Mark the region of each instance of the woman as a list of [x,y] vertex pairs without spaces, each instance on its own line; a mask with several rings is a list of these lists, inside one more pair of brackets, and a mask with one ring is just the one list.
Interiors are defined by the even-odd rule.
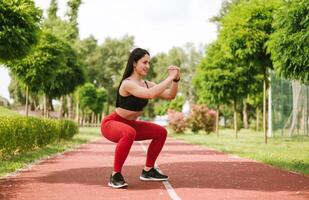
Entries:
[[167,78],[158,84],[141,79],[147,75],[149,68],[150,54],[145,50],[140,48],[136,48],[130,54],[124,74],[118,88],[117,93],[116,107],[115,111],[104,118],[101,125],[101,132],[104,137],[113,142],[117,143],[115,151],[114,164],[114,169],[111,175],[108,185],[113,188],[120,188],[128,186],[121,173],[122,167],[127,157],[131,147],[134,141],[152,139],[147,151],[147,156],[145,166],[139,178],[144,181],[163,181],[168,179],[168,176],[162,174],[154,168],[155,162],[165,142],[167,136],[167,132],[165,128],[153,123],[137,120],[137,119],[142,113],[143,109],[147,104],[149,99],[155,98],[170,99],[175,98],[178,87],[178,82],[180,79],[180,71],[178,67],[174,66],[169,66],[167,70],[168,74]]

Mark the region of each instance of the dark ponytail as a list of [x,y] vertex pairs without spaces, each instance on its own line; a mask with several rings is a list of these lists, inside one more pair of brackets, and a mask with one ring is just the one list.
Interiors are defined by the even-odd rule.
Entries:
[[116,107],[118,107],[119,103],[119,89],[123,80],[127,78],[133,73],[134,69],[134,68],[133,64],[138,62],[138,60],[139,60],[147,54],[148,55],[150,55],[148,51],[144,49],[140,48],[135,48],[130,54],[124,73],[117,90]]

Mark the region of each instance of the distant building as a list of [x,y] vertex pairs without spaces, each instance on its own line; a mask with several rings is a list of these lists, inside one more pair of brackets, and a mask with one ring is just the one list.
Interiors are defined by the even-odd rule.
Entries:
[[0,96],[0,106],[9,106],[9,101],[5,98]]

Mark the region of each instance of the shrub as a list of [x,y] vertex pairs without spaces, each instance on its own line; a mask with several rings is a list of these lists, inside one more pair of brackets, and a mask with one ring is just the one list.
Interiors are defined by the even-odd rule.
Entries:
[[199,130],[203,130],[207,133],[214,132],[215,130],[216,118],[217,112],[213,110],[208,108],[207,106],[202,104],[200,105],[195,104],[197,105],[191,105],[191,110],[188,118],[188,122],[193,132],[198,132]]
[[78,127],[75,122],[74,122],[70,120],[61,120],[59,124],[60,124],[60,138],[63,139],[67,140],[72,138],[74,135],[78,133]]
[[37,147],[42,147],[46,145],[60,140],[61,139],[68,139],[72,138],[74,134],[78,133],[78,128],[74,121],[66,120],[62,120],[44,119],[32,117],[0,117],[0,157],[4,157],[15,154],[21,152],[25,152],[33,149]]
[[176,133],[183,133],[187,127],[187,122],[186,122],[184,113],[172,110],[168,110],[168,121],[170,126],[175,132]]
[[215,132],[216,124],[217,111],[210,109],[207,113],[207,119],[205,125],[205,129],[204,129],[207,133],[214,132]]

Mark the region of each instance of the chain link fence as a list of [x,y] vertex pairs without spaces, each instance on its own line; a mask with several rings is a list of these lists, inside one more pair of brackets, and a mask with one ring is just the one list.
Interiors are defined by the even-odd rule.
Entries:
[[270,112],[271,121],[270,128],[272,136],[293,136],[302,135],[309,136],[309,86],[300,83],[296,81],[292,81],[281,78],[273,73],[271,74],[270,89],[270,98],[271,98],[269,102],[271,106],[269,111]]

